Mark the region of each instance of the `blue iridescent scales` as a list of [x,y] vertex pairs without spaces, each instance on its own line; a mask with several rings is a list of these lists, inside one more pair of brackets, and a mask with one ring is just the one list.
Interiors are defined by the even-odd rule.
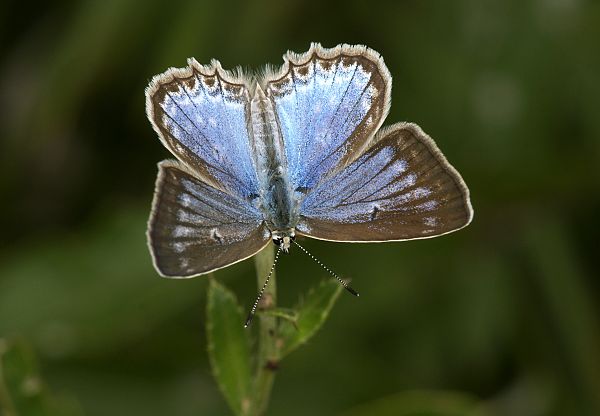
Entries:
[[[326,173],[332,170],[349,150],[350,144],[347,140],[364,125],[374,131],[385,104],[386,87],[382,79],[371,78],[377,68],[372,64],[365,64],[358,61],[339,57],[331,60],[314,60],[307,66],[292,66],[287,75],[269,85],[268,91],[273,98],[284,138],[290,178],[295,187],[312,187],[318,183]],[[379,114],[370,114],[371,109],[379,110]]]
[[399,123],[380,129],[389,109],[391,93],[391,77],[379,54],[363,46],[340,45],[330,50],[313,43],[305,54],[286,53],[282,67],[255,77],[223,70],[217,60],[204,67],[191,58],[186,68],[172,68],[154,78],[146,90],[148,117],[163,143],[178,160],[161,161],[148,228],[149,247],[158,273],[167,277],[189,277],[210,272],[252,256],[273,240],[287,249],[296,233],[325,240],[361,242],[394,241],[433,237],[460,229],[470,222],[473,214],[467,188],[457,171],[448,162],[431,139],[415,124]]
[[190,60],[190,68],[194,68],[189,75],[185,69],[168,71],[170,82],[164,84],[165,78],[158,80],[163,88],[156,89],[154,97],[160,101],[148,103],[148,113],[158,115],[156,119],[150,118],[168,148],[177,156],[183,155],[183,161],[191,167],[198,167],[201,163],[203,169],[221,185],[235,195],[247,196],[258,192],[258,185],[252,160],[248,147],[250,139],[246,121],[246,115],[249,105],[249,93],[245,86],[227,82],[220,76],[220,65],[214,62],[214,69],[205,68]]

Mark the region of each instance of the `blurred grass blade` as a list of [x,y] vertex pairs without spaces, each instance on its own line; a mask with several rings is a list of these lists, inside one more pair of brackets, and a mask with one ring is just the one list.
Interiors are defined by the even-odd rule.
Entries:
[[10,341],[0,338],[0,414],[4,416],[77,416],[82,414],[78,404],[68,397],[56,396],[51,395],[38,374],[37,364],[32,351],[28,345],[21,341]]
[[[137,342],[160,328],[176,316],[185,315],[189,307],[198,303],[199,292],[203,294],[207,283],[205,279],[192,279],[177,282],[159,278],[150,261],[144,233],[148,215],[147,204],[140,207],[132,206],[113,210],[109,217],[102,216],[75,236],[57,236],[50,238],[41,238],[39,242],[27,244],[11,251],[0,260],[0,335],[19,335],[27,339],[42,359],[84,359],[95,356],[116,354],[132,342]],[[173,327],[173,336],[186,337],[190,332],[180,327]],[[228,270],[222,272],[221,276],[232,276]]]
[[310,289],[304,300],[296,309],[297,313],[296,326],[288,322],[281,325],[280,332],[282,342],[281,353],[281,357],[285,356],[302,344],[306,342],[316,333],[326,320],[333,306],[343,289],[339,283],[331,279],[322,281],[316,288]]
[[234,295],[212,277],[209,284],[207,308],[207,324],[208,352],[213,374],[218,383],[221,390],[230,406],[237,415],[247,414],[250,404],[251,380],[250,350],[249,333],[243,328],[244,317]]
[[547,313],[552,319],[553,324],[552,331],[556,331],[561,342],[553,346],[569,368],[568,375],[574,377],[577,383],[566,382],[565,387],[580,408],[573,414],[600,414],[600,366],[597,357],[600,350],[599,323],[588,283],[578,260],[578,254],[572,249],[577,245],[571,241],[570,233],[561,218],[547,213],[531,222],[523,240],[527,246],[527,251],[531,257],[531,263],[534,267],[533,275],[539,283],[539,287],[548,308]]
[[342,416],[369,416],[373,415],[384,416],[482,416],[486,414],[476,398],[463,393],[443,391],[408,391],[385,397],[358,406],[346,412],[342,413]]

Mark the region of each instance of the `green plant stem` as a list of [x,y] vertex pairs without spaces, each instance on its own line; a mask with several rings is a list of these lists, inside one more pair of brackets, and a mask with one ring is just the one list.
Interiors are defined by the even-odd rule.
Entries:
[[[272,315],[259,313],[258,316],[259,326],[258,357],[255,378],[253,405],[253,415],[259,415],[264,413],[268,405],[275,374],[279,359],[279,350],[277,344],[277,317]],[[258,286],[259,290],[263,285],[265,280],[271,269],[274,259],[274,250],[271,245],[263,250],[254,257]],[[259,308],[260,310],[276,308],[276,276],[274,271],[265,290]]]

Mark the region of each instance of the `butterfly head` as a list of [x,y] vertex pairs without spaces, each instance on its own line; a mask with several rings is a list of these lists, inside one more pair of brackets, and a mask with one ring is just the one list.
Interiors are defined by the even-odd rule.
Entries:
[[292,243],[295,239],[295,233],[294,229],[290,229],[282,231],[272,231],[272,239],[274,244],[282,249],[285,253],[289,253],[289,249]]

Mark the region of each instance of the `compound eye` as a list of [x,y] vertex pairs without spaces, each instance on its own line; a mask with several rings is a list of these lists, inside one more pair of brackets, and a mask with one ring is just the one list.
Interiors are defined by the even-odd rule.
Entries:
[[275,238],[273,238],[273,241],[275,245],[280,246],[282,241],[283,240],[279,237]]

